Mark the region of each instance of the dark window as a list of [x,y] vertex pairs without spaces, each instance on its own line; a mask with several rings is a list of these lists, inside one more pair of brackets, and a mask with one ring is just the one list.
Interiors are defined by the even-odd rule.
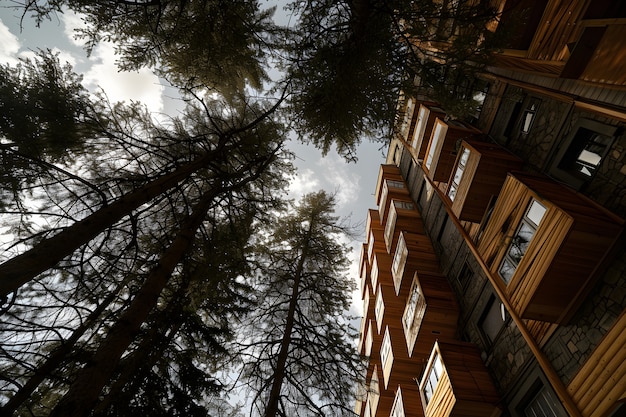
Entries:
[[531,129],[535,119],[536,113],[539,107],[541,100],[536,98],[531,98],[523,114],[521,122],[521,129],[522,133],[527,134],[529,133]]
[[492,295],[489,300],[486,307],[481,316],[479,323],[480,328],[483,334],[487,339],[490,345],[495,341],[505,322],[506,318],[505,312],[502,303]]
[[550,391],[545,386],[541,386],[539,389],[529,401],[529,402],[523,409],[523,415],[526,417],[558,417],[559,415],[557,403]]
[[580,188],[593,177],[599,168],[603,159],[609,151],[617,131],[616,127],[585,119],[581,119],[574,127],[557,154],[549,172],[558,179],[567,183],[575,188]]
[[603,135],[586,128],[580,126],[559,163],[558,168],[584,180],[591,177],[599,166],[602,159],[608,150],[613,140],[612,136]]
[[473,277],[474,273],[468,263],[464,263],[464,264],[458,276],[457,275],[457,279],[459,283],[463,289],[467,288]]

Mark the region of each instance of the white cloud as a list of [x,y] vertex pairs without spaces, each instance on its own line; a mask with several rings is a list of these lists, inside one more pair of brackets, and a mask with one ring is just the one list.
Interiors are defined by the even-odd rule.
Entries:
[[21,45],[17,36],[10,32],[9,28],[0,20],[0,63],[4,64],[8,63],[14,66],[18,61],[17,57]]
[[61,14],[61,18],[63,25],[63,32],[70,42],[77,46],[82,47],[84,46],[84,40],[76,38],[76,29],[80,29],[85,27],[86,25],[81,15],[74,12],[70,10],[66,10]]
[[360,191],[360,175],[354,171],[354,165],[347,164],[340,156],[327,156],[319,161],[320,171],[323,174],[324,180],[331,185],[327,188],[337,192],[336,200],[338,207],[346,207],[351,205],[358,200]]
[[302,195],[319,190],[320,186],[319,180],[316,172],[308,168],[299,168],[293,178],[289,187],[289,194],[298,201]]
[[76,56],[71,53],[72,52],[62,50],[58,48],[53,48],[52,52],[55,54],[58,54],[59,59],[62,65],[63,65],[67,62],[68,63],[74,67],[76,66],[77,62]]
[[136,72],[120,72],[115,63],[114,46],[109,43],[101,43],[94,50],[92,56],[93,65],[84,73],[84,83],[87,88],[93,91],[100,88],[106,93],[111,102],[132,101],[139,101],[145,104],[151,112],[159,113],[163,111],[163,94],[164,88],[160,83],[159,78],[148,69],[142,69]]

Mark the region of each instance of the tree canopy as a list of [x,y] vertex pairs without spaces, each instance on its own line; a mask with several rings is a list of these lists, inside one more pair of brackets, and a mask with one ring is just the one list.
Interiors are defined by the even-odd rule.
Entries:
[[[495,46],[489,29],[497,13],[484,4],[433,0],[293,0],[287,6],[297,22],[284,28],[272,20],[273,11],[256,0],[136,0],[31,0],[22,5],[24,20],[32,15],[39,21],[72,9],[87,23],[77,34],[87,40],[88,52],[101,40],[115,43],[122,71],[148,67],[178,88],[187,105],[179,115],[164,120],[153,117],[141,103],[109,103],[105,94],[91,94],[81,84],[81,78],[49,50],[16,66],[0,65],[0,174],[2,225],[12,242],[2,243],[0,333],[0,413],[38,416],[237,415],[241,410],[223,399],[225,376],[237,371],[254,397],[252,415],[350,415],[352,390],[360,365],[346,311],[352,284],[346,274],[346,247],[342,242],[344,229],[333,214],[334,198],[323,192],[310,194],[289,209],[284,196],[293,156],[284,148],[289,129],[327,154],[333,147],[350,161],[362,139],[387,141],[393,133],[399,94],[424,89],[444,102],[456,103],[459,116],[472,107],[472,86],[460,82],[481,69]],[[272,81],[266,74],[274,65],[282,70],[280,79]]]

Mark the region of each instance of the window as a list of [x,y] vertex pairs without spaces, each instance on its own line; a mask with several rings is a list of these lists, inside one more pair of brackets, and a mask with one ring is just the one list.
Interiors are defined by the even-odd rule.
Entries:
[[406,309],[403,318],[403,323],[406,330],[409,331],[413,328],[419,328],[423,319],[426,306],[426,301],[418,285],[414,283],[409,296]]
[[527,134],[529,133],[532,127],[535,117],[538,108],[541,100],[537,98],[531,98],[529,103],[523,114],[521,124],[521,129],[522,133]]
[[406,243],[403,234],[400,234],[393,260],[392,267],[392,273],[394,277],[397,277],[402,267],[404,267],[408,254],[408,248],[406,247]]
[[581,119],[575,126],[556,156],[550,171],[558,179],[566,182],[575,188],[579,188],[592,178],[600,166],[603,159],[609,151],[614,139],[617,129],[616,127],[607,125],[588,119]]
[[374,291],[376,289],[379,271],[378,263],[377,259],[374,259],[374,262],[372,263],[371,274],[370,272],[372,287]]
[[529,246],[530,242],[536,231],[547,209],[535,199],[532,199],[522,219],[502,261],[499,270],[499,274],[507,284],[511,281],[516,269]]
[[543,385],[523,410],[523,415],[527,417],[558,417],[559,415],[555,400],[545,386]]
[[591,177],[596,170],[609,147],[612,142],[613,137],[602,135],[589,129],[581,127],[577,131],[575,136],[558,165],[558,168],[569,173],[584,179]]
[[445,134],[444,127],[442,124],[437,124],[435,129],[433,135],[430,145],[428,149],[428,153],[426,157],[425,165],[427,169],[430,169],[434,158],[435,151],[438,146],[439,142]]
[[381,288],[379,287],[376,298],[375,309],[375,315],[377,322],[379,331],[382,323],[384,308],[384,302],[383,300]]
[[426,107],[421,106],[419,111],[415,129],[414,130],[413,135],[412,148],[416,148],[421,139],[425,131],[427,120],[426,111],[427,111]]
[[405,417],[403,402],[401,392],[399,389],[396,394],[395,400],[392,409],[390,416],[391,417]]
[[452,202],[454,201],[466,165],[470,154],[470,150],[466,148],[463,148],[457,167],[448,191],[448,196]]
[[479,326],[483,334],[491,345],[496,339],[506,320],[506,315],[503,304],[492,295],[489,300],[484,311],[483,312],[479,321]]
[[425,402],[427,405],[430,401],[434,393],[438,383],[443,373],[443,365],[441,361],[440,357],[438,353],[436,353],[431,366],[423,382],[422,391],[424,395]]
[[471,281],[474,274],[473,270],[471,268],[467,262],[465,262],[458,276],[457,275],[457,280],[463,289],[467,288],[467,287]]
[[391,356],[391,344],[389,332],[388,327],[386,327],[385,333],[383,339],[381,348],[380,352],[381,360],[381,365],[383,369],[387,368],[386,363]]
[[404,182],[400,181],[392,180],[386,180],[385,183],[386,187],[391,188],[395,188],[404,189],[405,187],[405,186]]
[[374,235],[373,231],[370,231],[369,239],[368,244],[368,260],[371,260],[374,248]]
[[400,132],[404,138],[407,138],[408,132],[410,128],[413,114],[414,113],[415,101],[410,97],[407,101],[407,104],[400,131]]

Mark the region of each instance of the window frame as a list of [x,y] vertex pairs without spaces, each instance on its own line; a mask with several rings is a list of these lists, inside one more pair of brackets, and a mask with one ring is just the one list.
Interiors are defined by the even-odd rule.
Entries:
[[[497,271],[498,274],[507,285],[511,282],[519,265],[532,241],[539,227],[542,220],[545,216],[549,209],[544,203],[533,197],[530,200],[525,209],[524,214],[520,220],[501,260]],[[539,222],[536,223],[529,215],[535,203],[544,209]],[[517,243],[521,238],[522,228],[526,228],[523,233],[531,232],[530,236],[524,245]],[[503,273],[505,263],[508,263],[509,267],[512,271],[508,277]],[[520,258],[516,260],[511,253],[516,247]]]
[[[557,179],[567,183],[575,189],[579,189],[594,178],[613,145],[615,143],[618,127],[606,124],[593,120],[584,118],[578,120],[558,149],[552,162],[549,171],[551,175]],[[572,155],[571,149],[577,145],[576,141],[581,129],[587,130],[600,136],[607,137],[608,141],[604,149],[601,154],[597,154],[600,158],[591,175],[582,174],[575,170],[564,168],[563,166]],[[581,153],[586,149],[584,145],[576,158],[577,159],[568,161],[574,166]]]

